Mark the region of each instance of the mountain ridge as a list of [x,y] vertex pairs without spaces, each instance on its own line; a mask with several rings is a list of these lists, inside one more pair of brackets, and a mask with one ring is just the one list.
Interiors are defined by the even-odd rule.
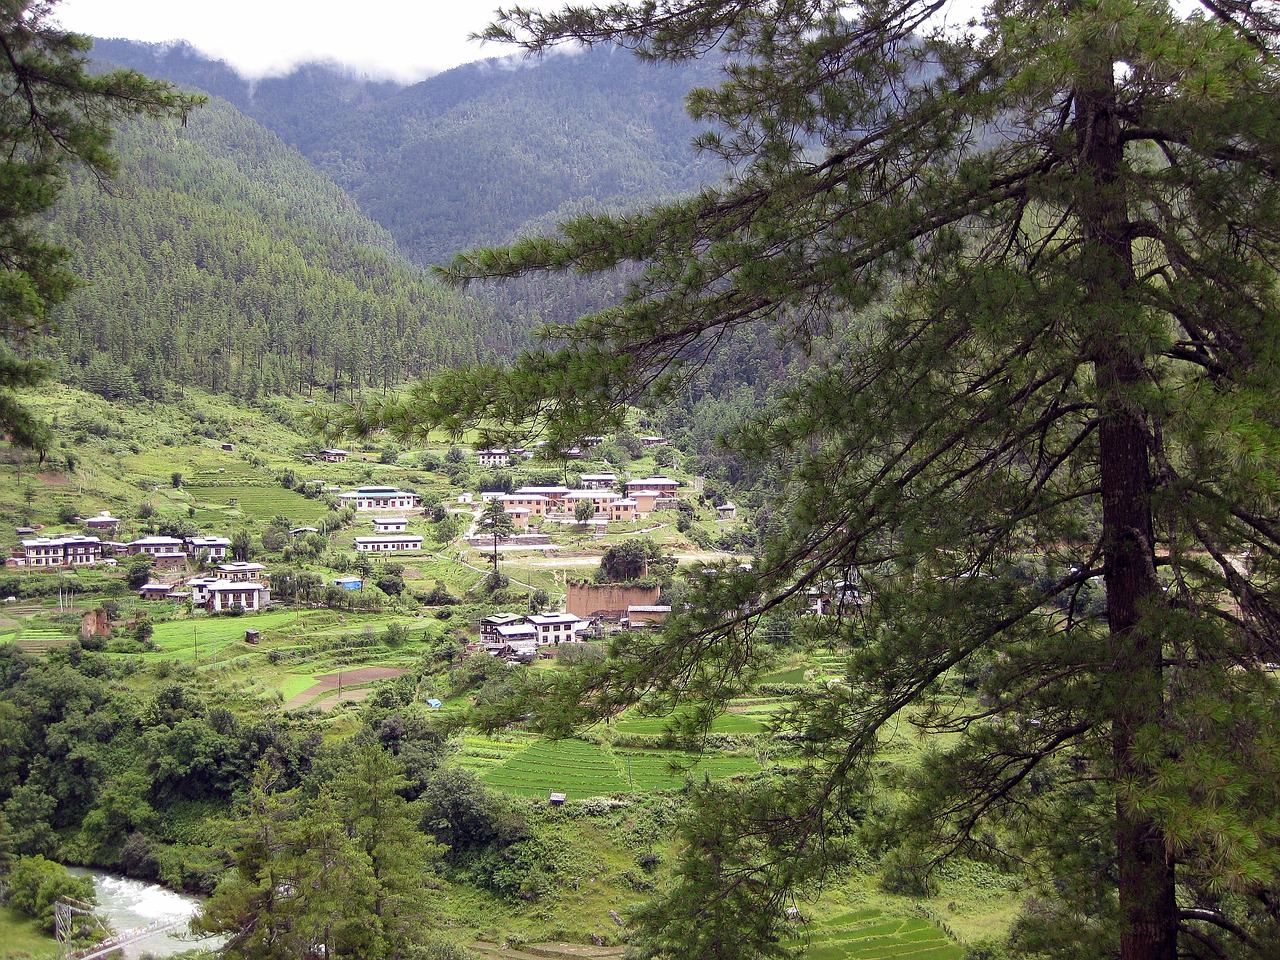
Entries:
[[716,159],[695,154],[691,144],[699,128],[683,110],[687,90],[713,82],[719,66],[711,61],[674,65],[647,64],[620,50],[590,49],[527,61],[493,58],[466,64],[410,85],[374,80],[324,64],[306,64],[282,76],[249,81],[222,62],[205,57],[188,44],[146,44],[121,40],[96,40],[95,57],[220,96],[291,144],[356,199],[365,213],[391,231],[404,253],[419,265],[439,264],[465,248],[508,242],[527,224],[572,203],[633,206],[696,190],[720,174]]

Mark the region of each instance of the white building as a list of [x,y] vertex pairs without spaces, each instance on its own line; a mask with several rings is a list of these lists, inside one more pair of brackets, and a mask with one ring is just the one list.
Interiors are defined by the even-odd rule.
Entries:
[[537,631],[537,642],[540,647],[575,641],[580,633],[587,629],[589,623],[573,614],[565,613],[529,615],[526,619]]
[[149,536],[129,542],[126,546],[129,555],[147,554],[158,560],[171,560],[180,559],[185,561],[186,555],[184,542],[177,538],[165,536]]
[[256,581],[264,576],[266,568],[262,563],[244,561],[234,561],[217,565],[217,573],[220,578],[234,582]]
[[236,582],[220,579],[207,583],[205,591],[208,598],[207,605],[210,612],[216,613],[229,611],[238,606],[247,612],[256,612],[264,608],[269,598],[268,588],[264,584],[252,582]]
[[418,551],[422,549],[423,537],[419,535],[397,534],[385,534],[381,535],[354,537],[355,547],[358,552],[367,552],[376,553]]
[[354,491],[339,494],[339,499],[344,506],[352,506],[356,511],[377,510],[410,510],[415,508],[421,499],[418,495],[385,486],[363,486]]
[[61,537],[25,539],[21,541],[23,552],[21,565],[31,567],[75,567],[96,564],[102,560],[102,541],[96,536],[73,534]]
[[207,559],[221,559],[225,558],[231,542],[228,538],[213,536],[196,536],[186,538],[186,544],[187,552],[193,557],[203,557]]

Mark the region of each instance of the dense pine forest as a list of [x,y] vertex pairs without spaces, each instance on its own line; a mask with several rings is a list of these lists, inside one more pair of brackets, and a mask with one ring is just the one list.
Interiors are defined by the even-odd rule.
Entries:
[[60,350],[68,378],[108,397],[161,397],[168,384],[192,384],[250,399],[265,394],[316,391],[345,398],[365,388],[385,389],[439,367],[512,354],[524,337],[482,300],[447,290],[401,258],[386,233],[363,217],[352,201],[280,140],[223,102],[213,100],[183,126],[134,126],[121,131],[118,142],[122,173],[106,190],[94,178],[76,177],[62,196],[51,227],[53,235],[75,252],[73,267],[83,284],[59,312]]
[[282,77],[266,77],[252,83],[185,46],[99,40],[95,56],[220,96],[281,137],[359,202],[363,211],[393,234],[404,255],[421,264],[442,263],[461,249],[507,241],[518,231],[552,213],[560,220],[586,204],[630,206],[692,191],[722,173],[718,160],[696,153],[690,141],[701,128],[684,113],[683,100],[689,89],[714,82],[714,62],[649,67],[623,52],[600,49],[530,60],[514,57],[464,65],[405,88],[378,82],[323,65],[304,66]]

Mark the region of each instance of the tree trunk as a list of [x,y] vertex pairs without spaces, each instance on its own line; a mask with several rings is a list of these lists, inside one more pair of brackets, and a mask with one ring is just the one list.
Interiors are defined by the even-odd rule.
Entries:
[[1099,450],[1103,514],[1102,537],[1110,639],[1103,677],[1104,699],[1112,730],[1113,781],[1117,784],[1116,825],[1121,960],[1176,960],[1177,928],[1174,863],[1159,825],[1132,811],[1124,795],[1126,783],[1142,784],[1151,770],[1134,748],[1141,728],[1162,723],[1164,690],[1161,642],[1142,627],[1142,608],[1161,602],[1160,585],[1155,575],[1150,456],[1146,423],[1132,396],[1145,377],[1143,358],[1133,344],[1140,334],[1131,328],[1139,318],[1128,295],[1135,281],[1123,171],[1124,151],[1116,109],[1113,68],[1109,57],[1099,57],[1076,96],[1076,130],[1081,179],[1079,211],[1088,242],[1082,263],[1093,328],[1093,355],[1100,407]]

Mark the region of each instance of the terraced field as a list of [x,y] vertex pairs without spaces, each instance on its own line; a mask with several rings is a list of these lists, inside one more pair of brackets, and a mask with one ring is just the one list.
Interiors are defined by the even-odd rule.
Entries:
[[50,628],[26,626],[16,636],[15,643],[21,649],[30,653],[37,653],[46,651],[52,648],[68,645],[75,637],[66,631]]
[[815,925],[810,935],[809,946],[804,955],[805,960],[960,960],[964,949],[949,939],[938,927],[923,919],[885,916],[880,910],[866,909],[839,916]]
[[741,754],[711,753],[701,756],[683,751],[608,747],[580,740],[541,741],[531,737],[518,740],[493,740],[472,736],[465,739],[459,763],[477,772],[489,786],[510,794],[544,797],[551,791],[566,793],[570,800],[626,792],[679,789],[688,776],[724,778],[757,772],[761,768],[752,757]]
[[481,778],[490,786],[508,793],[527,796],[545,796],[552,791],[565,793],[576,799],[627,791],[628,787],[612,757],[601,746],[579,740],[537,741],[504,763],[483,773]]
[[[668,717],[658,716],[646,717],[629,711],[613,723],[618,733],[637,734],[657,737],[662,735],[670,721]],[[728,734],[754,734],[764,732],[765,727],[758,719],[735,711],[722,715],[715,720],[711,729],[711,733]]]
[[192,482],[183,488],[189,494],[196,509],[196,522],[216,522],[233,509],[248,519],[265,522],[278,515],[283,515],[299,525],[312,524],[329,512],[326,504],[274,484],[219,483],[215,485],[204,485]]

